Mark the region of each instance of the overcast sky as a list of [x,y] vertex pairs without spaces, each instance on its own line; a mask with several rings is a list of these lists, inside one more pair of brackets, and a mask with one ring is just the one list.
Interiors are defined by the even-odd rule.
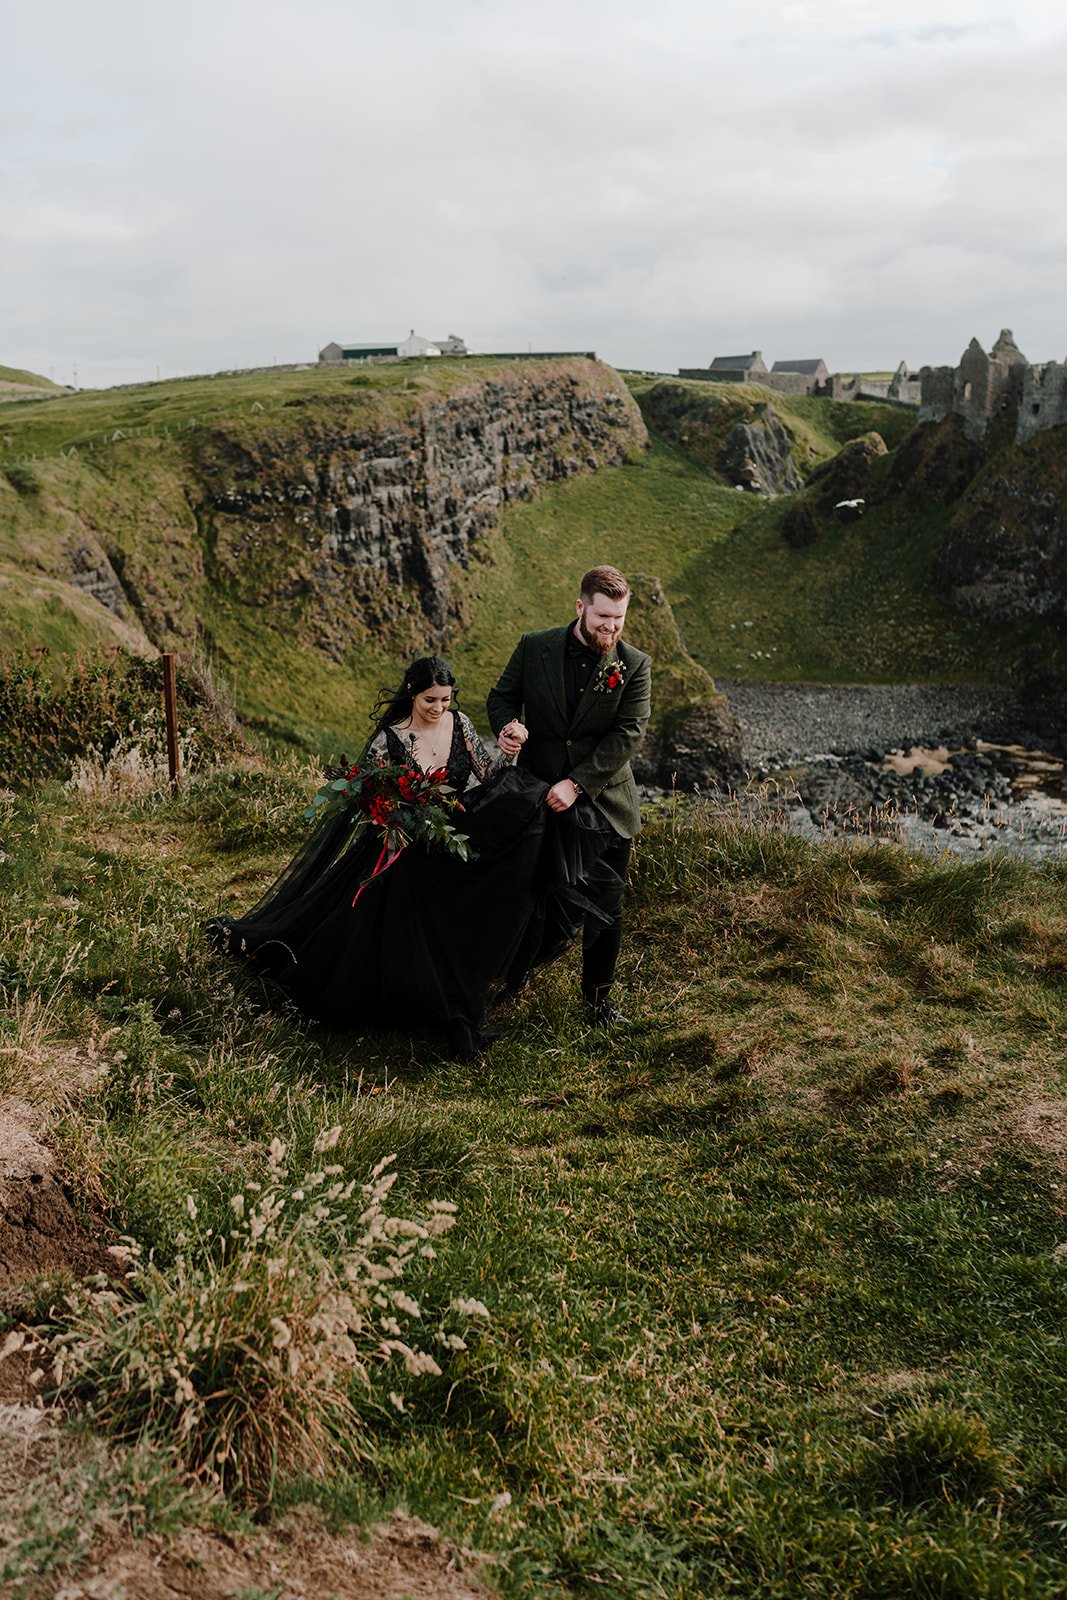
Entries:
[[613,364],[669,371],[759,347],[767,360],[822,356],[834,371],[956,361],[973,333],[987,349],[1006,325],[1032,361],[1067,356],[1065,157],[1067,153],[1067,9],[1060,0],[403,0],[188,0],[166,7],[146,0],[8,0],[2,34],[5,94],[0,109],[0,361],[84,386],[313,358],[325,342],[459,333],[473,350],[594,349]]

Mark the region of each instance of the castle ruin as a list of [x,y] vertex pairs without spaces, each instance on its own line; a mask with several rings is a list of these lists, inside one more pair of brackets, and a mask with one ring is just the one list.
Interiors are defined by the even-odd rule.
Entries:
[[1010,329],[1003,329],[988,355],[973,337],[957,367],[922,367],[919,421],[939,421],[952,414],[962,416],[967,438],[980,441],[993,421],[1015,422],[1015,442],[1020,443],[1047,429],[1067,424],[1067,362],[1029,363],[1017,347]]

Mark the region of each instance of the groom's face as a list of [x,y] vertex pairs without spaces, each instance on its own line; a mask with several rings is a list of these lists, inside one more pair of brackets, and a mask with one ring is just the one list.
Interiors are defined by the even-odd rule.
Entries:
[[577,627],[580,636],[587,647],[602,654],[610,653],[621,636],[629,600],[628,594],[623,600],[614,600],[598,592],[586,601],[580,598],[577,602]]

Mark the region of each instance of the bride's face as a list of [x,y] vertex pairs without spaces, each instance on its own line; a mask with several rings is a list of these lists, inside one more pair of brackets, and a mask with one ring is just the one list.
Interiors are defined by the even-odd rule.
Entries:
[[453,691],[451,686],[434,685],[413,696],[413,715],[415,720],[428,724],[434,724],[440,721],[441,717],[450,709]]

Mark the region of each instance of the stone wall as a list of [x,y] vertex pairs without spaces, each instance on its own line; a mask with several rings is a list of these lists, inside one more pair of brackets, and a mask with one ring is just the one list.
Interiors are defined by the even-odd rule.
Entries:
[[1043,430],[1067,424],[1067,362],[1061,363],[1051,361],[1041,365],[1028,366],[1024,374],[1018,417],[1016,442],[1024,442]]
[[949,366],[925,367],[921,369],[920,380],[921,386],[920,423],[941,421],[952,413],[955,388],[955,369]]
[[757,384],[763,388],[784,394],[801,396],[819,392],[819,387],[814,377],[802,374],[761,372],[757,374],[740,374],[728,369],[721,370],[707,369],[679,369],[679,379],[735,384],[741,382]]
[[922,391],[921,380],[918,374],[910,374],[906,376],[898,375],[890,382],[887,396],[889,400],[912,407],[918,408],[921,403]]

